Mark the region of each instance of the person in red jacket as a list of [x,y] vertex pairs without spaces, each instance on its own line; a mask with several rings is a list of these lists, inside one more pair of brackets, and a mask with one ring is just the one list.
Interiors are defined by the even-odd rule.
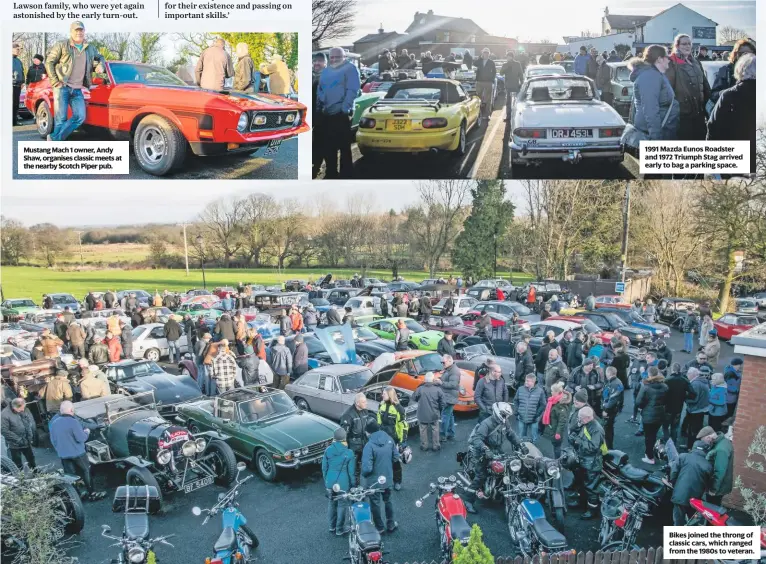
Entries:
[[105,342],[107,345],[109,353],[109,362],[119,362],[122,354],[122,348],[119,337],[114,336],[111,332],[107,332]]
[[506,297],[504,292],[502,289],[498,288],[496,289],[497,299],[499,301],[505,301]]
[[534,286],[530,286],[530,289],[528,293],[527,300],[528,307],[532,307],[536,302],[536,290]]
[[292,331],[297,334],[303,332],[304,324],[302,315],[298,309],[294,305],[289,316],[291,321]]

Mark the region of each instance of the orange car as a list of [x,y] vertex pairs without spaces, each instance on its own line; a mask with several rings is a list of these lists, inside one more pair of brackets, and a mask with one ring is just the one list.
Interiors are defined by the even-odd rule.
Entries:
[[[389,367],[397,369],[389,385],[414,391],[424,381],[425,373],[431,371],[438,380],[444,370],[441,355],[431,351],[409,350],[392,353],[397,361]],[[461,369],[461,378],[458,399],[454,409],[459,412],[469,412],[478,410],[478,406],[474,401],[473,385],[474,379],[474,372]]]

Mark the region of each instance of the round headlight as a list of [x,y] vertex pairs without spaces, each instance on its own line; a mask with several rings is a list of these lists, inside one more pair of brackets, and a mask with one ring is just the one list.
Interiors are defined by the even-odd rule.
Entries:
[[462,386],[460,386],[459,389],[459,394],[461,395],[465,395],[466,393],[466,389]]
[[522,464],[520,460],[518,459],[510,460],[509,467],[513,472],[517,472],[521,470]]
[[293,456],[295,457],[299,457],[301,454],[301,450],[299,449],[295,449],[297,450],[292,451]]
[[129,549],[128,554],[128,558],[131,563],[139,564],[145,561],[146,554],[143,548],[139,546],[134,546]]
[[202,453],[205,449],[207,445],[207,444],[204,438],[199,438],[195,440],[195,444],[196,452],[198,453]]
[[308,447],[304,447],[301,451],[301,454],[305,456],[306,454],[307,456],[309,452],[309,448]]
[[238,131],[245,131],[248,125],[248,115],[246,112],[242,112],[244,113],[241,113],[239,118],[237,127]]
[[158,464],[163,465],[167,465],[171,461],[172,457],[172,453],[168,450],[163,449],[158,452],[156,456],[156,460]]
[[557,466],[549,466],[547,470],[547,473],[550,477],[554,478],[558,478],[559,474],[560,474],[559,469]]
[[184,443],[182,447],[182,452],[183,456],[188,457],[193,457],[196,452],[196,447],[194,441],[190,440]]

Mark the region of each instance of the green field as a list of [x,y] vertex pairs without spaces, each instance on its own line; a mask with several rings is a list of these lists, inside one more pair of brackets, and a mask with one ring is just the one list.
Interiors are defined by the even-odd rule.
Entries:
[[[109,269],[81,271],[61,271],[44,268],[28,267],[2,267],[0,274],[4,299],[27,297],[39,302],[43,293],[67,291],[79,299],[91,290],[96,291],[130,289],[143,289],[150,292],[157,290],[185,291],[189,289],[202,287],[202,275],[200,269],[192,270],[187,278],[184,270],[131,270]],[[211,289],[217,286],[236,286],[239,282],[271,285],[290,279],[315,280],[327,273],[327,269],[296,269],[284,270],[280,273],[275,269],[205,269],[207,287]],[[418,282],[428,277],[428,273],[421,271],[399,271],[405,279]],[[348,278],[362,271],[351,269],[332,270],[335,278]],[[384,270],[367,270],[367,276],[391,280],[391,272]],[[513,282],[517,284],[531,280],[531,276],[523,273],[514,273]],[[449,276],[449,272],[441,273],[445,278]],[[501,274],[507,277],[507,271]]]

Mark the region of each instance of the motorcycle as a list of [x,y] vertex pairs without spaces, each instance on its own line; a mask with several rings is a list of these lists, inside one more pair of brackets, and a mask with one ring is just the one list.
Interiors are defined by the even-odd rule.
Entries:
[[641,496],[630,490],[614,487],[604,496],[601,506],[601,524],[599,534],[599,540],[602,552],[640,550],[635,542],[637,535],[641,528],[644,518],[650,515],[650,505],[655,503],[654,499]]
[[[478,493],[486,499],[498,501],[502,498],[502,481],[505,474],[508,462],[516,457],[512,454],[507,454],[495,452],[490,452],[486,458],[485,463],[488,467],[484,484]],[[457,452],[457,461],[462,467],[462,471],[458,472],[458,476],[466,485],[470,484],[475,476],[475,473],[471,470],[472,462],[471,464],[472,456],[471,451]]]
[[[668,483],[668,476],[661,472],[651,472],[632,466],[629,462],[629,455],[619,450],[609,450],[603,460],[602,476],[610,483],[632,492],[641,497],[655,500],[659,503],[665,500],[672,488]],[[662,459],[665,455],[657,450],[662,446],[656,444],[655,449],[656,458]],[[612,486],[604,482],[604,491]]]
[[439,496],[435,499],[435,518],[440,540],[440,545],[442,561],[452,562],[454,555],[454,542],[460,542],[464,547],[469,542],[471,529],[466,519],[467,513],[463,500],[455,491],[459,486],[455,476],[446,477],[439,477],[436,483],[431,483],[429,493],[415,501],[416,507],[422,507],[423,501],[433,494],[438,492]]
[[110,560],[114,564],[145,564],[149,562],[158,562],[153,548],[158,544],[162,544],[175,548],[167,539],[176,535],[161,536],[153,538],[149,538],[149,521],[148,516],[159,511],[161,502],[159,493],[155,486],[122,486],[118,487],[113,500],[112,508],[113,512],[124,511],[124,525],[123,532],[121,537],[110,535],[111,529],[108,525],[102,525],[102,537],[117,541],[112,546],[119,546],[121,551],[117,559]]
[[210,564],[232,564],[236,562],[249,562],[252,552],[260,545],[257,537],[247,525],[247,520],[239,510],[239,505],[236,500],[239,494],[239,487],[252,478],[250,474],[242,480],[238,479],[240,472],[246,468],[246,464],[240,461],[237,465],[237,476],[233,487],[226,494],[219,494],[218,501],[211,509],[201,509],[195,505],[192,509],[192,513],[196,516],[200,516],[204,512],[208,513],[202,524],[206,524],[212,516],[221,513],[223,529],[213,548],[215,555],[211,558],[205,560]]
[[536,499],[544,495],[549,486],[531,483],[517,482],[512,484],[510,477],[506,477],[503,494],[505,501],[507,523],[511,540],[516,544],[523,555],[531,558],[543,552],[552,553],[566,552],[568,543],[566,537],[547,521],[542,504]]
[[[338,484],[334,484],[332,489],[338,498],[342,498],[352,502],[348,508],[348,515],[350,530],[348,539],[349,545],[349,558],[352,564],[361,564],[382,563],[383,547],[381,536],[374,524],[370,506],[365,498],[380,491],[376,486],[366,489],[360,487],[352,488],[347,492],[341,490]],[[378,479],[378,484],[383,485],[387,479],[381,475]]]
[[[690,498],[690,505],[696,511],[687,521],[686,526],[744,526],[746,524],[728,514],[727,508],[712,504],[696,498]],[[762,527],[760,537],[761,552],[759,561],[761,564],[766,563],[766,527]],[[716,560],[716,564],[742,564],[752,562],[752,560]]]
[[[509,462],[505,468],[514,474],[511,481],[531,483],[536,483],[542,488],[540,497],[545,499],[546,504],[553,513],[555,521],[562,527],[564,523],[564,518],[567,511],[561,461],[545,457],[542,453],[533,443],[525,442],[523,451],[516,453],[516,459]],[[568,448],[562,454],[562,460],[568,459],[571,455]]]

